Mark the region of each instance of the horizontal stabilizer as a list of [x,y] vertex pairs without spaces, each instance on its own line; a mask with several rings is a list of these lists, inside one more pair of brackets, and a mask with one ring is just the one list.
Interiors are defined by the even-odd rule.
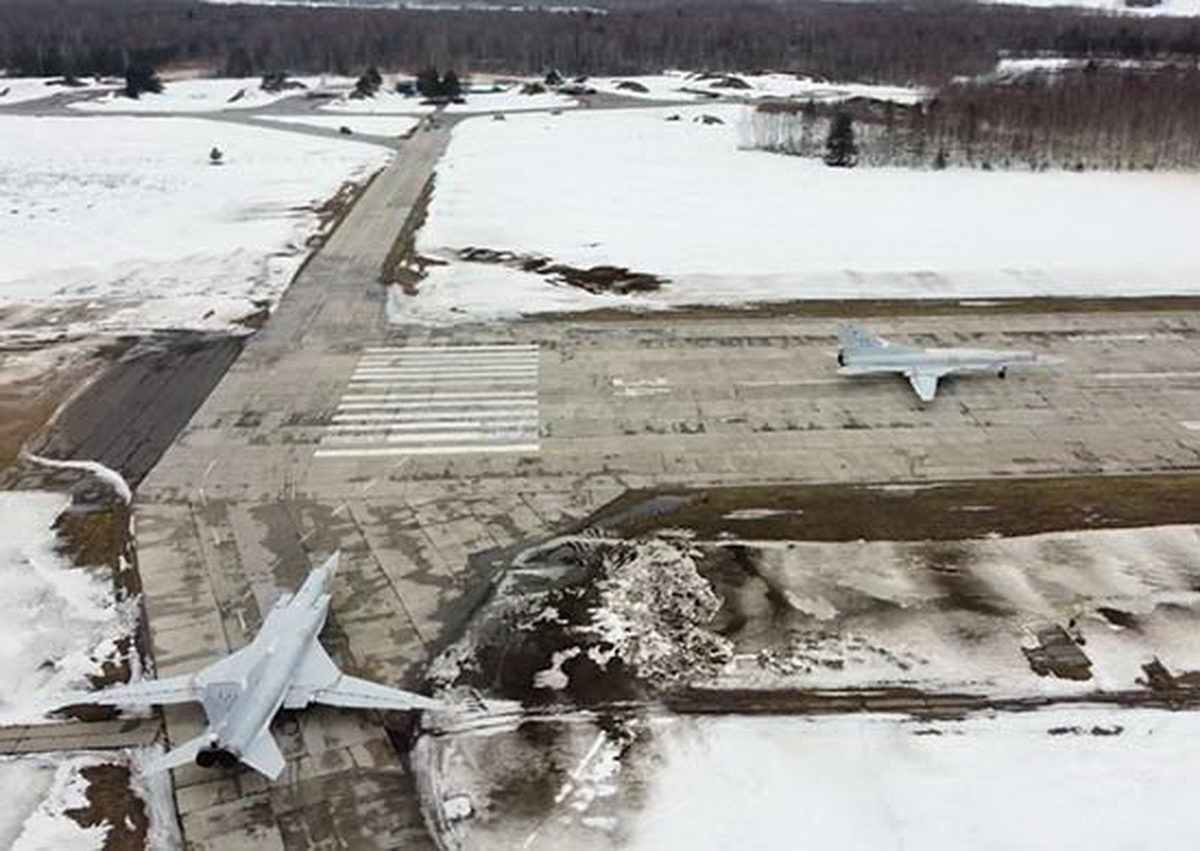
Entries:
[[446,709],[447,707],[443,702],[417,694],[389,687],[343,674],[336,682],[329,687],[314,691],[310,698],[314,702],[335,706],[358,708],[367,708],[383,710]]
[[275,739],[268,730],[263,730],[250,746],[240,757],[241,762],[272,780],[276,779],[282,772],[286,764],[285,759]]
[[152,774],[194,762],[199,752],[209,745],[209,735],[205,733],[190,740],[146,764],[143,771],[148,774]]

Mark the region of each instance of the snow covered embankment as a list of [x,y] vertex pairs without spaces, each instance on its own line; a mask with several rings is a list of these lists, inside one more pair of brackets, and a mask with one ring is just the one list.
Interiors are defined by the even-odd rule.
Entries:
[[117,601],[111,579],[101,573],[73,566],[57,549],[59,541],[51,526],[68,501],[63,495],[44,492],[0,491],[0,582],[6,590],[0,606],[0,724],[44,723],[43,709],[65,692],[89,689],[90,677],[102,675],[105,662],[118,658],[121,640],[131,637],[137,624],[137,598]]

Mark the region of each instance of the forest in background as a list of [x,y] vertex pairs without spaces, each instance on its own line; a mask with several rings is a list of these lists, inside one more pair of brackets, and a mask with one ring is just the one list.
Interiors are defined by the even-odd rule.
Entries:
[[857,164],[939,168],[950,166],[992,169],[1152,170],[1200,168],[1200,69],[1107,67],[1093,63],[1077,69],[1029,74],[1015,80],[961,80],[942,87],[932,99],[912,106],[861,99],[834,105],[776,101],[758,105],[742,129],[744,147],[802,156],[825,157],[832,122],[840,112],[851,117]]
[[1001,52],[1132,58],[1200,56],[1200,23],[1193,19],[1085,14],[1072,10],[950,3],[699,3],[656,5],[657,0],[637,0],[639,6],[616,5],[602,14],[583,12],[410,11],[205,4],[188,0],[0,0],[0,67],[15,75],[122,74],[131,63],[201,66],[233,77],[285,72],[358,74],[371,65],[387,71],[413,71],[424,66],[453,67],[461,72],[603,74],[655,73],[667,68],[737,70],[773,69],[831,79],[902,84],[940,85],[959,75],[977,75],[990,70]]

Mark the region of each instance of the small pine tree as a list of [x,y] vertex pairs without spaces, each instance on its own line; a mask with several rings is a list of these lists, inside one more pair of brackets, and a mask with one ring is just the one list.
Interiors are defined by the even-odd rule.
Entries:
[[858,160],[858,154],[855,138],[852,118],[848,113],[838,112],[834,118],[826,142],[825,164],[832,167],[852,167],[856,165]]
[[142,63],[133,63],[128,66],[125,73],[125,82],[124,95],[132,99],[138,99],[142,93],[148,92],[153,93],[162,93],[163,85],[154,68],[148,64]]
[[944,170],[947,166],[947,153],[944,147],[940,147],[935,156],[933,163],[933,168],[936,170]]
[[376,68],[370,67],[360,76],[355,85],[354,95],[359,98],[374,97],[382,85],[382,76]]
[[462,87],[458,76],[454,70],[450,68],[442,77],[440,83],[440,94],[445,97],[452,98],[459,98],[462,93]]
[[416,78],[416,88],[420,95],[427,98],[437,97],[440,91],[441,81],[439,74],[436,67],[430,66],[419,71]]

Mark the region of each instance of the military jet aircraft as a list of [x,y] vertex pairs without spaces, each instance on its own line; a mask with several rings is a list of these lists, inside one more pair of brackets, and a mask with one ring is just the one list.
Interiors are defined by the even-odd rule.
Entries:
[[261,628],[249,645],[194,673],[74,695],[60,704],[149,705],[201,702],[208,724],[205,732],[163,755],[146,769],[152,773],[194,761],[204,767],[242,763],[273,780],[282,773],[286,761],[268,727],[279,708],[300,709],[311,703],[386,710],[445,709],[440,701],[344,675],[317,641],[326,620],[331,600],[330,588],[340,559],[336,553],[321,566],[312,570],[296,594],[283,594],[268,613]]
[[921,401],[930,403],[936,395],[939,379],[944,376],[958,373],[994,371],[1003,379],[1009,366],[1048,362],[1029,352],[962,349],[923,349],[899,345],[867,333],[856,326],[844,324],[837,329],[841,347],[837,355],[838,373],[850,376],[881,373],[899,373],[907,377]]

